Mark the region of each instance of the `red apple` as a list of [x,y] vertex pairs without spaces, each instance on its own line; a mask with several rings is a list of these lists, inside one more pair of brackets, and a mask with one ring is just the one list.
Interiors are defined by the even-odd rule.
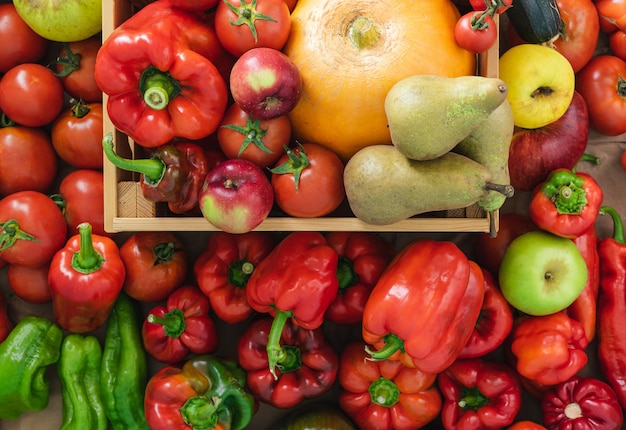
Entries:
[[530,191],[547,178],[548,174],[553,170],[559,168],[572,169],[584,153],[586,148],[589,131],[589,119],[587,105],[580,93],[575,92],[572,101],[564,115],[556,121],[538,129],[526,129],[515,127],[509,151],[509,167],[511,183],[516,190],[525,191]]
[[230,88],[233,99],[240,107],[244,111],[255,118],[263,120],[271,119],[288,113],[293,109],[299,100],[302,90],[302,79],[298,68],[290,58],[280,51],[270,48],[261,47],[251,49],[240,56],[232,67],[230,78]]
[[270,182],[264,171],[257,165],[245,159],[229,159],[220,163],[209,172],[200,191],[199,204],[203,216],[214,226],[227,233],[245,233],[257,227],[269,214],[274,202],[274,193]]

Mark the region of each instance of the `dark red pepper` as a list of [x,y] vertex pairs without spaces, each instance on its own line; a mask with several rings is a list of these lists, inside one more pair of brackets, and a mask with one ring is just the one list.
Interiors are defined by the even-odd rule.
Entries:
[[311,330],[296,326],[293,320],[287,321],[280,335],[280,343],[284,357],[277,366],[276,380],[269,364],[267,349],[270,339],[273,323],[272,318],[264,316],[250,324],[239,339],[237,349],[240,364],[247,374],[247,385],[257,400],[279,408],[288,408],[296,406],[306,399],[318,398],[331,389],[337,376],[339,361],[338,355],[327,341],[321,327]]
[[142,337],[144,347],[149,354],[157,360],[164,363],[176,363],[186,358],[191,353],[200,355],[214,352],[218,345],[218,333],[213,321],[209,314],[210,310],[209,299],[194,285],[183,285],[172,292],[169,296],[165,305],[154,307],[148,314],[142,326]]
[[199,193],[209,169],[204,149],[199,145],[185,142],[163,145],[154,149],[149,159],[124,159],[113,150],[113,134],[109,133],[103,137],[103,150],[108,160],[117,167],[124,170],[141,173],[141,187],[144,197],[148,200],[154,202],[167,202],[169,208],[173,213],[182,214],[194,211],[199,211],[198,204]]
[[4,294],[0,292],[0,343],[4,341],[13,328],[13,324],[8,315],[8,307],[5,296]]

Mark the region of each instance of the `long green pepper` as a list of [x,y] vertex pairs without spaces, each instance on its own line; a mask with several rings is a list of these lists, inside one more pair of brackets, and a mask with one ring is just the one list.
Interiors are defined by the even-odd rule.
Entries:
[[98,339],[94,336],[77,334],[73,333],[66,336],[61,346],[61,353],[57,368],[61,384],[63,422],[59,430],[108,430],[108,423],[104,408],[101,391],[100,376],[100,370],[102,359],[102,348]]
[[135,301],[122,292],[118,297],[107,322],[100,377],[105,411],[113,430],[132,430],[136,429],[149,430],[145,417],[144,408],[144,394],[147,383],[147,362],[145,352],[142,344],[139,317]]
[[58,326],[45,317],[30,315],[22,318],[0,345],[0,419],[16,419],[26,412],[37,412],[46,408],[49,402],[49,381],[45,374],[48,367],[58,361],[64,332]]

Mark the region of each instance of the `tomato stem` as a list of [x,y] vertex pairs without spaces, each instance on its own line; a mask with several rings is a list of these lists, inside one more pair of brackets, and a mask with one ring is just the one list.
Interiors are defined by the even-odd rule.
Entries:
[[235,21],[230,21],[230,24],[234,26],[247,25],[251,31],[255,44],[258,42],[258,36],[255,20],[264,20],[272,22],[276,22],[276,19],[268,15],[260,13],[256,10],[257,0],[252,0],[247,4],[245,0],[241,0],[239,6],[235,6],[231,2],[224,0],[225,5],[238,17]]

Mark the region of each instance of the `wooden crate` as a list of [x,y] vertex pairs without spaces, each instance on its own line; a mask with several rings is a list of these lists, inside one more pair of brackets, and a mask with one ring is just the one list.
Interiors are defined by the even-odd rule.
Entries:
[[[497,211],[492,220],[489,215],[475,205],[470,207],[457,210],[423,214],[389,225],[370,225],[356,218],[351,212],[347,202],[328,216],[317,218],[300,218],[288,217],[276,210],[255,230],[272,231],[375,231],[414,232],[488,232],[493,220],[496,230],[499,224]],[[104,176],[104,219],[106,231],[113,232],[152,231],[216,231],[215,227],[202,217],[176,216],[169,212],[164,204],[155,204],[142,197],[138,175],[119,170],[105,159],[103,170]],[[119,25],[132,14],[138,3],[127,0],[103,1],[103,41]],[[115,129],[104,108],[104,133],[113,132],[116,152],[125,158],[132,158],[134,154],[134,143],[125,134]],[[478,73],[483,76],[498,77],[498,41],[487,53],[478,56]],[[102,102],[106,107],[107,99],[105,94]]]

